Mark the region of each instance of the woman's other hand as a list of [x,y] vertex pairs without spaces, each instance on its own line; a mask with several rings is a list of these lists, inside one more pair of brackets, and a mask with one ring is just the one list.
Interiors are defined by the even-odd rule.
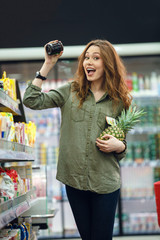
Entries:
[[96,144],[100,151],[107,152],[105,153],[113,152],[120,153],[124,151],[125,150],[125,146],[123,142],[119,140],[115,137],[111,135],[105,134],[103,137],[104,140],[102,140],[98,138],[96,140]]

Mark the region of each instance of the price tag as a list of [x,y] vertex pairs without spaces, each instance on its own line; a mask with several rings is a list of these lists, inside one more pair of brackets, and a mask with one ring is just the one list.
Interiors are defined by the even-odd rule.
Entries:
[[110,117],[106,116],[106,122],[110,125],[116,125],[116,122],[115,118]]

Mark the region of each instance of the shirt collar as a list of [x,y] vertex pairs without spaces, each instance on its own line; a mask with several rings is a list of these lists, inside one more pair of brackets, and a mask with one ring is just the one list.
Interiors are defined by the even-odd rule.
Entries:
[[[107,90],[102,97],[97,101],[97,103],[103,100],[104,100],[104,99],[109,97]],[[89,87],[89,91],[91,92],[92,95],[94,93],[92,91]]]

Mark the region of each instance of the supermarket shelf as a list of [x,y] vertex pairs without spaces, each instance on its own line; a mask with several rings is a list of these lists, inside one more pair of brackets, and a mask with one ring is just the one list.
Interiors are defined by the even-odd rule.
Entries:
[[52,218],[56,215],[53,213],[51,214],[37,215],[31,215],[32,218],[40,220],[40,219],[44,219],[45,217],[45,219]]
[[5,162],[22,161],[34,161],[34,149],[31,147],[14,142],[12,142],[5,140],[0,139],[0,162]]
[[14,115],[21,115],[19,108],[19,104],[18,101],[16,101],[13,99],[2,90],[0,88],[0,111],[6,112],[10,112]]
[[146,161],[146,160],[140,163],[138,163],[134,161],[130,162],[132,161],[126,161],[125,163],[125,161],[121,163],[120,161],[121,168],[122,167],[132,167],[130,168],[135,167],[142,167],[146,166],[155,167],[160,167],[160,160],[158,159],[156,160],[150,160]]
[[132,91],[131,94],[133,97],[134,98],[138,99],[140,98],[143,102],[143,98],[145,100],[147,98],[152,101],[156,99],[158,100],[160,99],[160,95],[158,93],[158,89],[157,91],[149,90],[143,90],[139,91],[136,91],[138,92]]
[[1,204],[0,205],[0,214],[8,210],[10,210],[10,208],[15,207],[20,204],[27,200],[29,200],[32,195],[33,195],[35,190],[33,190],[35,189],[31,190],[20,196],[13,199],[8,200],[8,201]]
[[155,213],[156,211],[155,199],[153,198],[146,198],[134,199],[130,198],[132,199],[122,199],[122,208],[124,213],[146,213],[150,212],[151,213]]
[[136,127],[135,127],[127,133],[129,134],[133,134],[131,135],[136,134],[150,134],[148,133],[153,134],[158,134],[156,133],[160,132],[160,126],[138,126]]
[[33,204],[31,203],[36,201],[32,200],[31,199],[32,194],[33,196],[34,191],[32,190],[28,192],[27,193],[12,200],[7,201],[2,204],[0,204],[0,229],[1,229],[9,223],[29,209],[30,209]]

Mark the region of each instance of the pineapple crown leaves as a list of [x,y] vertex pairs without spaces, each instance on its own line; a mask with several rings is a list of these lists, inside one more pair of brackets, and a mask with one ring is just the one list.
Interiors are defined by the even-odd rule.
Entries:
[[133,106],[131,104],[128,110],[123,109],[121,114],[118,118],[118,120],[116,120],[117,126],[119,126],[124,132],[125,133],[126,133],[132,129],[133,129],[134,125],[138,122],[139,122],[141,117],[147,113],[142,109],[143,110],[139,110],[138,111],[137,106]]

